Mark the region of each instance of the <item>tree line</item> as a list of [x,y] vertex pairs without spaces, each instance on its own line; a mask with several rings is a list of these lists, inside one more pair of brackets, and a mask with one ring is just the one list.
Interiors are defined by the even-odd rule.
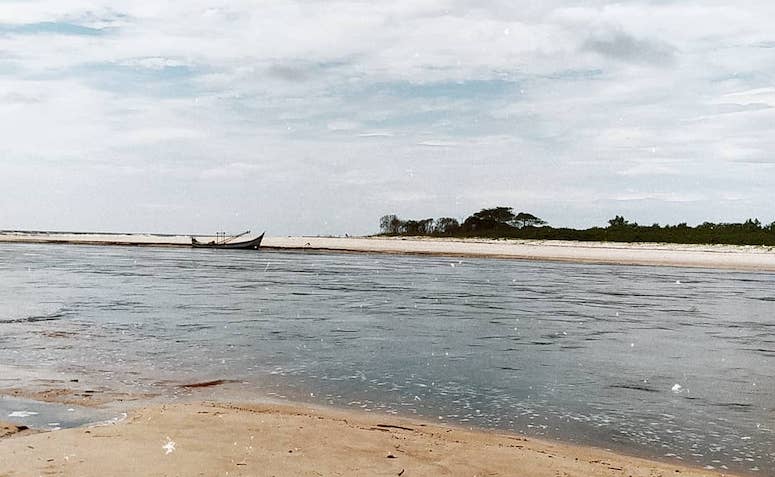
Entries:
[[524,212],[514,214],[511,207],[497,207],[489,209],[483,209],[467,218],[461,223],[455,218],[443,217],[437,219],[431,218],[416,220],[411,219],[403,220],[393,214],[383,216],[380,220],[380,229],[382,234],[389,235],[426,235],[449,236],[483,233],[489,234],[501,232],[506,232],[524,227],[546,225],[545,221],[531,214]]
[[719,223],[705,222],[696,226],[690,226],[685,223],[674,225],[640,225],[618,215],[608,221],[607,226],[580,229],[552,227],[539,217],[527,212],[514,212],[512,207],[499,207],[483,209],[460,221],[451,217],[416,219],[402,219],[393,213],[380,218],[380,233],[384,235],[400,236],[474,237],[590,241],[633,242],[654,242],[704,244],[775,245],[775,222],[765,225],[753,217],[741,223]]

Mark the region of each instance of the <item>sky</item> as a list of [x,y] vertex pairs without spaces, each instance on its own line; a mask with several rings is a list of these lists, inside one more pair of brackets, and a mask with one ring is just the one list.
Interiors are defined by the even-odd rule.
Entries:
[[406,219],[447,216],[463,218],[484,207],[507,206],[532,213],[557,226],[602,226],[617,213],[641,224],[715,221],[775,220],[772,185],[775,178],[775,3],[768,0],[637,0],[613,2],[604,0],[402,0],[390,2],[345,1],[149,0],[5,0],[0,3],[0,229],[201,233],[266,230],[269,235],[375,233],[381,216],[392,212]]

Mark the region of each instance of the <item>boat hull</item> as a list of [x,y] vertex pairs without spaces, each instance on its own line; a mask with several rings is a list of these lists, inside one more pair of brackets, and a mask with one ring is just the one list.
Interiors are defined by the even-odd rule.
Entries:
[[192,247],[195,248],[228,249],[238,249],[259,250],[264,235],[263,233],[255,239],[240,242],[224,243],[217,243],[213,242],[205,243],[197,241],[196,239],[192,237]]

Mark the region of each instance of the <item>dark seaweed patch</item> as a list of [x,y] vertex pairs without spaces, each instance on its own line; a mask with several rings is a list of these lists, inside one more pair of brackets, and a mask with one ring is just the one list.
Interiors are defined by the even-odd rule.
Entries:
[[609,388],[634,390],[646,392],[656,393],[660,391],[656,389],[642,384],[630,384],[624,383],[626,384],[618,384],[610,385]]

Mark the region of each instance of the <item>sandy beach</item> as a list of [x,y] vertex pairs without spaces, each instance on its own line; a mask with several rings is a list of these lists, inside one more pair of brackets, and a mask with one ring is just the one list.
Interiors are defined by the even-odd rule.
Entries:
[[[476,257],[613,264],[696,267],[762,271],[775,271],[775,248],[762,246],[698,245],[651,243],[580,242],[560,241],[526,240],[460,239],[419,237],[268,237],[263,240],[262,249],[331,252],[406,254],[463,257]],[[190,245],[191,237],[187,235],[62,233],[41,232],[0,232],[0,243],[43,243],[185,247]],[[211,237],[197,236],[203,242]],[[253,238],[256,234],[247,236],[245,240]]]
[[[124,421],[113,424],[7,437],[0,441],[0,476],[14,477],[48,475],[89,477],[116,476],[365,476],[461,476],[600,477],[605,476],[646,477],[731,475],[619,455],[605,450],[572,446],[492,432],[478,432],[389,416],[294,405],[194,402],[152,406],[134,411]],[[13,434],[13,426],[0,426],[0,433]]]

